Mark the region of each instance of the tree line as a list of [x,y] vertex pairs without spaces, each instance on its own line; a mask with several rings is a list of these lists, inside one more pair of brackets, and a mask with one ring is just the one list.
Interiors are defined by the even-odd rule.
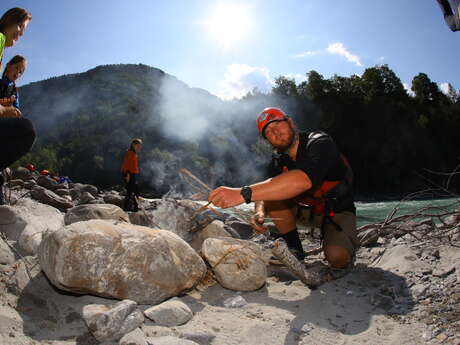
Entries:
[[[103,65],[84,73],[59,77],[27,85],[20,89],[23,108],[36,126],[39,138],[32,151],[17,163],[24,165],[31,162],[38,167],[69,176],[74,180],[108,188],[120,184],[119,170],[122,158],[131,138],[140,137],[144,139],[144,149],[140,156],[142,190],[152,196],[159,196],[180,185],[178,170],[185,166],[211,185],[242,185],[263,178],[263,168],[270,157],[270,149],[257,135],[255,121],[257,114],[266,106],[280,106],[294,117],[300,128],[306,130],[321,129],[331,134],[354,169],[356,193],[358,197],[379,199],[399,196],[445,183],[447,176],[428,172],[452,172],[459,164],[460,152],[457,138],[460,131],[460,98],[451,86],[446,95],[423,72],[413,77],[410,95],[396,74],[386,65],[367,68],[361,76],[342,77],[335,75],[328,80],[316,71],[308,71],[306,81],[297,84],[293,79],[282,76],[277,78],[270,94],[264,94],[254,90],[240,100],[222,101],[204,91],[190,88],[159,70],[145,65]],[[161,86],[166,79],[194,99],[199,99],[200,107],[196,112],[206,112],[207,130],[201,137],[188,140],[177,138],[164,129]],[[458,181],[454,177],[449,187],[453,191],[460,189]]]

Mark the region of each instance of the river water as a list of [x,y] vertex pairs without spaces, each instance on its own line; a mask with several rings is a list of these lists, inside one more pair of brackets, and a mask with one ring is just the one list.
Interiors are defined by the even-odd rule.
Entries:
[[[357,210],[357,226],[359,227],[367,224],[381,222],[385,220],[393,211],[396,207],[397,210],[392,218],[407,214],[411,214],[419,210],[427,207],[431,207],[436,209],[430,209],[430,214],[441,214],[445,212],[460,208],[460,199],[454,199],[449,199],[416,200],[404,201],[361,202],[359,201],[355,203]],[[236,207],[239,209],[248,212],[252,211],[254,207],[252,203],[247,205],[246,204]],[[230,209],[228,213],[232,213]]]
[[451,211],[460,207],[460,199],[435,199],[433,200],[413,200],[401,202],[399,201],[373,202],[356,202],[358,227],[366,224],[380,222],[386,219],[389,214],[396,208],[397,210],[393,217],[413,213],[418,210],[428,207],[435,208],[430,210],[430,213],[440,214],[446,211]]

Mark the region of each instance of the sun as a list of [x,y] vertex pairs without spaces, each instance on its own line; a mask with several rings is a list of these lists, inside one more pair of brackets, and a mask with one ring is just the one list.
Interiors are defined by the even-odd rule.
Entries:
[[248,8],[240,4],[227,2],[219,2],[217,6],[211,11],[205,23],[207,32],[225,48],[229,48],[248,37],[251,24],[249,12]]

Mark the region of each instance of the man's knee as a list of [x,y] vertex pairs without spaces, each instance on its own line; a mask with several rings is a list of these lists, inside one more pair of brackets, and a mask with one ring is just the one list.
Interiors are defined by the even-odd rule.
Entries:
[[326,259],[332,267],[337,268],[344,268],[349,264],[351,260],[351,256],[349,252],[345,248],[337,246],[328,246],[324,248]]

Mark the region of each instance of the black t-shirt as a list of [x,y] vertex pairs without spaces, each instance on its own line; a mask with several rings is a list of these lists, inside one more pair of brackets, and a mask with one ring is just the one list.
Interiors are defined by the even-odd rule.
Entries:
[[337,147],[331,137],[325,133],[317,131],[309,133],[301,132],[299,136],[299,145],[295,161],[290,158],[287,154],[281,154],[273,158],[269,166],[268,171],[269,177],[273,177],[281,173],[284,165],[290,170],[300,169],[307,174],[312,183],[312,191],[318,187],[325,181],[343,181],[344,186],[340,186],[339,190],[332,192],[331,196],[337,199],[337,207],[341,210],[354,211],[352,187],[350,183],[346,181],[347,177],[347,173],[351,173],[347,167]]

